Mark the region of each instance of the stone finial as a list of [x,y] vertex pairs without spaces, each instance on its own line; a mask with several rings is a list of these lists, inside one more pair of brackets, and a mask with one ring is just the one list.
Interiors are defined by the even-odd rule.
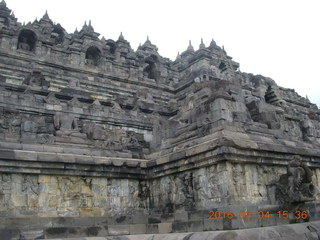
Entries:
[[86,20],[83,26],[81,31],[92,32],[94,32],[94,30],[91,24],[91,20],[90,19],[87,26],[87,24]]
[[180,53],[178,52],[176,59],[176,60],[181,59]]
[[212,47],[216,46],[216,43],[213,38],[210,43],[210,47]]
[[189,45],[187,49],[187,50],[194,51],[194,49],[191,43],[191,40],[189,40]]
[[44,15],[43,18],[48,18],[49,20],[49,16],[47,10],[46,10]]
[[0,2],[0,8],[5,7],[6,7],[6,2],[3,0]]
[[0,8],[2,12],[1,15],[8,16],[10,16],[11,10],[8,8],[7,7],[6,2],[3,0],[0,2]]
[[121,32],[119,37],[118,40],[124,40],[124,38],[122,32]]
[[145,44],[148,43],[146,44],[151,44],[151,41],[149,40],[149,36],[147,36],[147,40],[146,40]]
[[205,44],[203,42],[203,38],[201,38],[201,42],[199,46],[199,49],[204,49],[205,48]]
[[45,22],[52,22],[48,14],[47,10],[46,10],[44,15],[43,16],[40,20],[40,22],[44,21]]

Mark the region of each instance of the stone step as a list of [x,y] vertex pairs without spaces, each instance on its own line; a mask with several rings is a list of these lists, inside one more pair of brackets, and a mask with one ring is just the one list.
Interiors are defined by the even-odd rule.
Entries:
[[[254,228],[248,227],[240,230],[212,230],[217,229],[214,225],[221,225],[223,221],[214,221],[210,220],[211,227],[207,226],[207,230],[198,226],[196,221],[169,223],[141,224],[107,224],[102,218],[94,224],[88,222],[88,219],[79,219],[77,227],[69,224],[62,225],[58,227],[45,227],[46,221],[41,228],[40,220],[38,230],[22,230],[14,229],[15,225],[12,225],[12,229],[0,229],[0,239],[7,240],[59,239],[118,239],[130,240],[157,239],[173,239],[177,240],[190,239],[253,239],[297,239],[301,240],[306,239],[320,239],[314,237],[320,235],[320,221],[290,224],[291,225],[282,225]],[[82,222],[82,226],[78,225]]]
[[110,236],[102,237],[61,238],[44,238],[50,240],[118,240],[163,240],[161,239],[170,240],[216,240],[223,240],[221,239],[230,240],[252,240],[261,239],[284,240],[297,240],[320,239],[320,221],[309,223],[300,223],[296,224],[267,227],[249,229],[239,230],[218,231],[196,232],[175,233],[159,234],[151,234],[129,235]]

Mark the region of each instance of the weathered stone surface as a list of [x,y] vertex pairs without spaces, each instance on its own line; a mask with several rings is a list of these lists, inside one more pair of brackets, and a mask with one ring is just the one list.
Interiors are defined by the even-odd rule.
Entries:
[[276,199],[282,203],[294,203],[305,202],[314,200],[315,186],[311,183],[313,174],[310,168],[304,163],[302,163],[300,156],[294,156],[294,158],[289,164],[287,168],[287,174],[281,175],[278,183],[276,183]]
[[[121,239],[126,240],[149,240],[153,239],[156,240],[160,239],[173,240],[183,240],[187,239],[198,240],[206,239],[219,240],[239,240],[246,239],[250,240],[259,239],[274,239],[278,240],[305,239],[318,239],[319,232],[314,232],[310,230],[305,232],[304,230],[300,231],[300,226],[308,226],[305,224],[297,224],[294,226],[290,226],[288,225],[281,228],[272,227],[264,228],[259,228],[247,230],[226,231],[206,232],[198,233],[200,232],[185,233],[163,234],[150,234],[140,235],[122,236],[112,237],[112,236],[101,238],[93,238],[87,237],[82,239],[87,240],[99,240],[97,239],[117,240]],[[297,225],[298,229],[295,228]]]
[[[72,34],[66,32],[60,24],[55,24],[46,13],[42,18],[26,25],[19,23],[3,0],[0,4],[0,215],[10,219],[1,222],[1,234],[9,238],[29,238],[43,232],[45,237],[77,237],[150,233],[187,232],[240,229],[319,220],[319,192],[314,191],[320,184],[320,113],[318,108],[293,90],[280,87],[271,78],[240,72],[238,63],[213,41],[207,47],[202,43],[197,51],[191,45],[173,61],[159,55],[157,47],[148,39],[135,52],[121,34],[117,41],[100,39],[90,23]],[[226,232],[209,235],[218,239],[235,237],[250,239],[258,232]],[[301,240],[305,236],[313,237],[314,233],[304,229],[297,233]],[[196,232],[175,236],[189,239],[197,239]],[[300,164],[290,163],[293,155],[300,155]],[[290,228],[278,230],[285,239],[290,232]],[[260,235],[268,239],[269,231]],[[285,210],[289,212],[288,218],[283,218]],[[261,219],[260,213],[270,216]],[[210,219],[210,211],[214,213],[214,219]],[[296,211],[301,212],[298,219]]]

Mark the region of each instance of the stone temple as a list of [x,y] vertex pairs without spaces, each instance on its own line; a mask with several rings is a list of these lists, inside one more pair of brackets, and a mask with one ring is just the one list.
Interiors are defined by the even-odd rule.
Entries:
[[300,96],[292,89],[280,87],[270,78],[238,71],[239,65],[213,40],[208,47],[202,43],[196,51],[191,44],[173,61],[159,55],[156,47],[149,39],[134,52],[122,34],[115,40],[100,38],[89,21],[80,30],[70,34],[59,24],[54,24],[47,13],[40,19],[26,25],[19,22],[3,0],[0,4],[0,239],[42,239],[100,237],[104,239],[259,239],[297,239],[319,239],[320,233],[319,191],[320,179],[320,112],[315,104]]

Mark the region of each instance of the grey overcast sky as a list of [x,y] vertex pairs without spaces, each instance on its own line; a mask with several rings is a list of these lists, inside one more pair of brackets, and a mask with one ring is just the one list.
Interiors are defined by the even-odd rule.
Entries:
[[267,76],[275,80],[279,86],[295,89],[302,96],[308,96],[309,100],[320,107],[320,78],[319,73],[320,57],[320,0],[162,0],[68,0],[6,0],[7,6],[12,9],[20,22],[33,22],[36,18],[40,19],[47,9],[50,18],[55,22],[61,24],[67,32],[73,33],[76,28],[81,29],[85,21],[91,20],[94,29],[107,39],[117,40],[121,31],[135,51],[140,43],[144,43],[148,35],[153,44],[157,45],[162,56],[174,60],[179,52],[186,50],[189,39],[197,50],[202,37],[207,46],[213,38],[219,46],[224,46],[226,51],[235,61],[239,62],[241,71]]

